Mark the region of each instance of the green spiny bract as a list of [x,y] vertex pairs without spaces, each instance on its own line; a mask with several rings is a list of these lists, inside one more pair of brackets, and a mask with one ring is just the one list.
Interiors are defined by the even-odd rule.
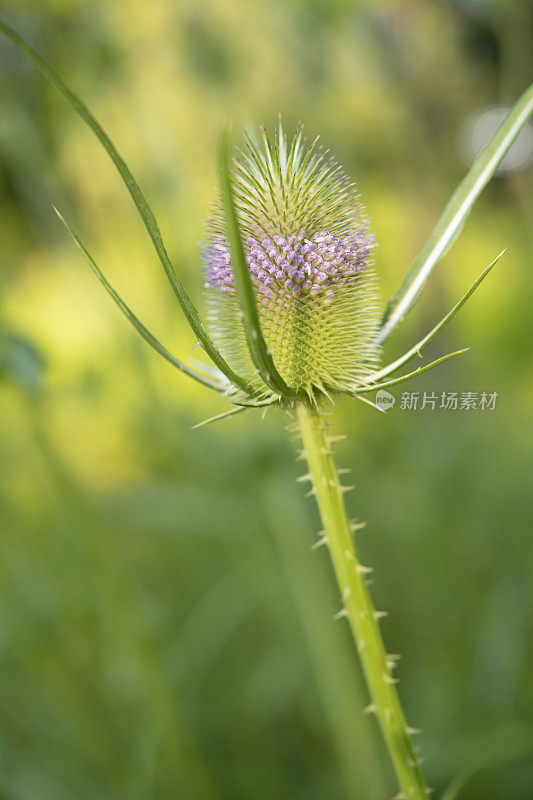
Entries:
[[[232,185],[245,253],[264,337],[278,371],[292,390],[309,394],[318,391],[351,389],[375,369],[379,354],[375,339],[380,316],[376,287],[376,278],[370,257],[374,242],[355,188],[332,158],[314,143],[307,148],[299,128],[289,148],[280,123],[273,145],[264,131],[260,148],[250,138],[234,160]],[[217,203],[208,224],[209,233],[203,249],[207,280],[210,329],[225,358],[259,390],[268,394],[251,361],[245,338],[221,206]]]

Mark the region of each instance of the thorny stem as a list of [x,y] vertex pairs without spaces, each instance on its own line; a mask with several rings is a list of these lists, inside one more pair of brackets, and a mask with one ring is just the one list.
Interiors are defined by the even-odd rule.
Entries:
[[344,490],[340,483],[331,448],[332,441],[328,436],[324,418],[319,408],[306,400],[296,403],[296,415],[309,468],[309,478],[312,482],[324,530],[323,534],[329,547],[334,569],[343,600],[342,615],[347,617],[357,648],[372,701],[368,709],[376,713],[402,792],[396,797],[406,800],[427,800],[429,792],[425,783],[411,738],[412,731],[408,728],[400,703],[393,674],[395,657],[387,655],[378,625],[379,614],[375,611],[367,585],[366,574],[369,570],[361,565],[354,542],[353,529],[347,518],[343,497]]

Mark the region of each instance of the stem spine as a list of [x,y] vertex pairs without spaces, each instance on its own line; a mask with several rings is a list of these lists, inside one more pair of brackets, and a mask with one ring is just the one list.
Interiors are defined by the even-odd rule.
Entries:
[[372,701],[367,710],[376,713],[405,800],[427,800],[428,792],[410,736],[411,729],[407,726],[395,685],[396,681],[392,673],[395,659],[386,653],[378,623],[381,612],[376,613],[368,589],[366,576],[372,570],[360,563],[354,541],[352,526],[347,518],[343,497],[345,490],[340,484],[331,448],[333,437],[328,437],[325,420],[319,407],[306,400],[296,402],[295,411],[313,484],[312,492],[316,497],[345,611],[357,648]]

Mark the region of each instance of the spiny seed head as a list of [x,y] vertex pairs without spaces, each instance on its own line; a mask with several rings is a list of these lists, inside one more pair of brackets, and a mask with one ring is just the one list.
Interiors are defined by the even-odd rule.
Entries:
[[[259,147],[248,137],[244,150],[238,152],[233,164],[232,185],[245,253],[264,337],[278,371],[292,389],[311,393],[316,390],[351,388],[375,368],[379,353],[374,341],[379,318],[376,279],[371,259],[374,240],[354,186],[331,157],[314,142],[308,148],[298,128],[289,148],[280,122],[272,144],[264,131]],[[217,202],[208,223],[208,235],[203,247],[212,335],[227,360],[257,388],[265,389],[255,371],[247,348],[221,205]]]

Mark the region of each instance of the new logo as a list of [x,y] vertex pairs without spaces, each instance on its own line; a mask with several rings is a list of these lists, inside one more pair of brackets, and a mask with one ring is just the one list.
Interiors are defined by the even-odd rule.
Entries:
[[388,392],[383,390],[379,390],[376,394],[375,401],[377,405],[385,411],[393,407],[395,403],[395,397]]

